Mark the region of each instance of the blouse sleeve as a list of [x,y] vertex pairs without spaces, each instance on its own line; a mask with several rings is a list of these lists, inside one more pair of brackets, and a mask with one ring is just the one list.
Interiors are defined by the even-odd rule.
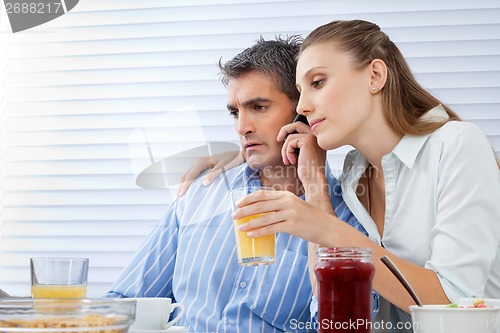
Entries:
[[443,139],[437,188],[436,225],[431,231],[430,242],[432,254],[430,260],[426,262],[425,267],[436,272],[447,296],[451,301],[456,302],[459,297],[482,297],[494,263],[497,259],[500,240],[500,172],[491,146],[487,138],[476,125],[469,124],[454,128],[455,132],[448,137]]

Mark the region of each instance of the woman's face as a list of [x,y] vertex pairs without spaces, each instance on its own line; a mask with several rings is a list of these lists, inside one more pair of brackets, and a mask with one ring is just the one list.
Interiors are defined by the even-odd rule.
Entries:
[[371,92],[371,72],[369,64],[359,69],[354,69],[349,54],[339,51],[331,41],[308,46],[299,57],[297,68],[297,86],[300,92],[300,97],[297,112],[307,116],[312,131],[317,138],[319,146],[324,149],[334,149],[347,144],[355,146],[360,139],[360,135],[364,133],[363,129],[370,120],[370,112],[373,108],[373,100]]

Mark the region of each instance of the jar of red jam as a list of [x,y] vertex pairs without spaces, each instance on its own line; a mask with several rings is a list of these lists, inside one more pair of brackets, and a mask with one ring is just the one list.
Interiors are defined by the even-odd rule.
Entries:
[[319,333],[338,332],[354,332],[359,333],[370,332],[372,304],[372,282],[375,271],[371,255],[371,248],[343,247],[339,248],[319,248],[317,253],[318,261],[315,267],[315,274],[318,281],[318,300],[319,304],[318,315]]

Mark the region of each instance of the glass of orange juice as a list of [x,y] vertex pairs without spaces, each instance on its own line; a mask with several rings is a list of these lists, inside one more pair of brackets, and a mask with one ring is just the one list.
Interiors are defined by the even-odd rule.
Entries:
[[64,258],[47,257],[43,258],[30,258],[31,284],[32,298],[85,298],[86,294],[88,273],[89,259],[85,258]]
[[[240,225],[265,214],[265,213],[243,217],[237,220],[233,220],[234,226],[238,258],[238,263],[243,266],[260,265],[268,265],[274,263],[276,259],[275,238],[274,234],[253,238],[248,236],[246,231],[244,232],[239,231],[237,227]],[[274,188],[262,186],[248,186],[235,189],[230,192],[233,211],[238,208],[236,204],[240,199],[249,194],[258,191],[274,191]]]

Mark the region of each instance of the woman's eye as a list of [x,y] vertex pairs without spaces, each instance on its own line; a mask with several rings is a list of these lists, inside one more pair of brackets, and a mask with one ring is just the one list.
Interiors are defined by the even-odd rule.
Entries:
[[316,88],[320,87],[323,84],[324,80],[322,79],[318,79],[320,80],[315,80],[311,82],[311,86],[315,88]]

